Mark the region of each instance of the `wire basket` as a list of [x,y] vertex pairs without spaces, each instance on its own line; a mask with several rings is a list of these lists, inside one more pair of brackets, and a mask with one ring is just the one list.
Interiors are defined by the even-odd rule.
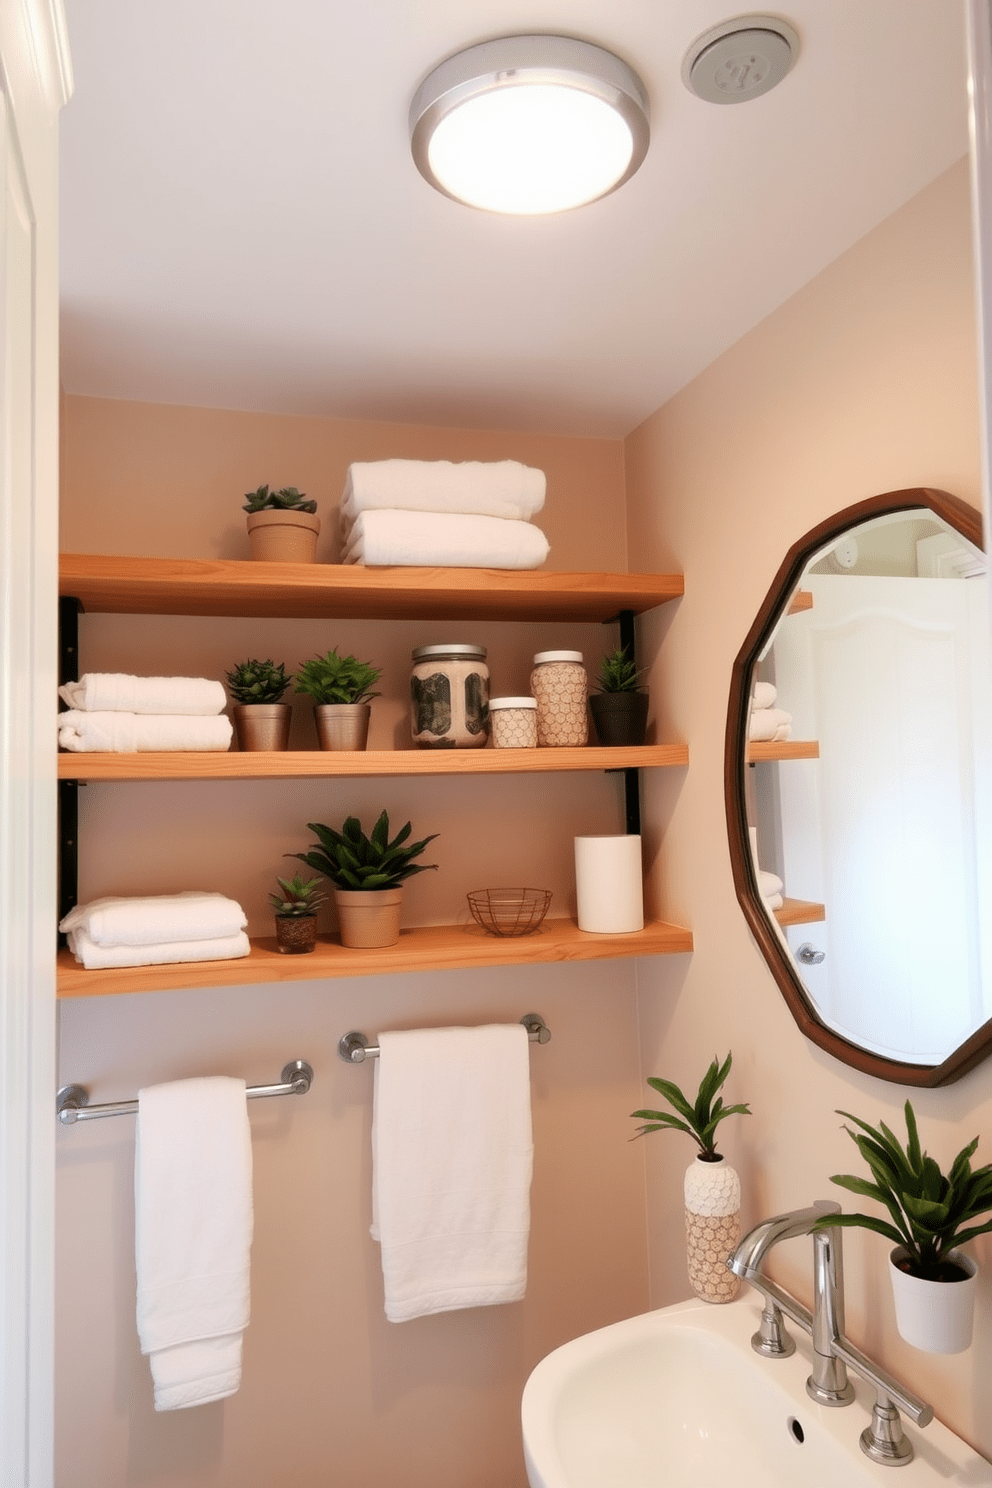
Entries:
[[494,888],[468,892],[467,897],[470,910],[475,920],[490,933],[502,937],[518,937],[535,931],[543,920],[552,899],[552,891],[528,888]]

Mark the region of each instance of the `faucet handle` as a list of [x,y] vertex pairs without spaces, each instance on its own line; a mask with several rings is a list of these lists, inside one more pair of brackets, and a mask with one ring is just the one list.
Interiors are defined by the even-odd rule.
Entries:
[[785,1328],[781,1310],[770,1298],[766,1297],[758,1330],[752,1335],[751,1345],[755,1352],[770,1358],[786,1358],[795,1352],[796,1344]]
[[865,1428],[860,1437],[861,1450],[874,1461],[886,1465],[906,1465],[914,1456],[913,1446],[903,1431],[898,1410],[883,1390],[878,1389],[870,1425]]

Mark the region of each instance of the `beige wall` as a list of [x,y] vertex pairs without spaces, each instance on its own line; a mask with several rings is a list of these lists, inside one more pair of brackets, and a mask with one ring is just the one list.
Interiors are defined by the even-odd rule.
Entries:
[[[683,787],[650,778],[647,813],[653,843],[663,834],[654,895],[674,917],[684,916],[695,932],[695,954],[679,964],[639,962],[638,992],[644,1071],[690,1082],[717,1052],[734,1051],[730,1096],[752,1101],[754,1116],[727,1123],[726,1151],[742,1172],[747,1222],[827,1196],[845,1199],[828,1175],[858,1168],[858,1157],[834,1108],[901,1125],[906,1090],[851,1072],[801,1038],[751,938],[733,892],[723,808],[722,755],[730,667],[786,551],[797,538],[831,512],[871,493],[930,484],[981,505],[967,176],[962,162],[870,235],[719,360],[626,440],[630,547],[650,566],[683,568],[687,592],[675,615],[660,617],[651,629],[667,633],[655,673],[663,735],[688,739],[691,762]],[[988,1455],[992,1450],[987,1383],[992,1334],[989,1264],[983,1272],[975,1346],[966,1354],[945,1360],[917,1353],[896,1337],[885,1271],[885,1240],[856,1231],[846,1235],[850,1335],[933,1403],[939,1416]],[[674,1139],[652,1138],[648,1167],[653,1301],[661,1305],[684,1295],[677,1195],[690,1153]],[[992,1161],[992,1065],[986,1065],[948,1089],[912,1095],[932,1153],[944,1162],[980,1132],[979,1160]],[[798,1239],[779,1249],[776,1274],[810,1300],[811,1242]],[[974,1249],[987,1264],[992,1256],[987,1236]]]
[[[289,1480],[303,1488],[524,1488],[518,1402],[529,1369],[556,1344],[648,1304],[642,1149],[627,1140],[639,1094],[633,962],[319,982],[79,1001],[61,1006],[60,1077],[89,1085],[93,1100],[129,1099],[143,1083],[219,1072],[269,1084],[292,1057],[310,1060],[317,1078],[306,1100],[252,1104],[256,1221],[252,1260],[252,1309],[241,1392],[219,1406],[156,1416],[134,1329],[133,1122],[127,1117],[59,1132],[58,1481],[79,1488],[248,1488]],[[247,558],[241,493],[261,483],[295,484],[319,499],[324,557],[333,553],[334,511],[348,460],[399,456],[525,460],[548,470],[549,496],[538,523],[550,534],[558,568],[626,568],[622,444],[160,408],[67,397],[64,406],[65,460],[62,544],[64,550]],[[369,822],[384,804],[394,822],[441,833],[429,855],[441,868],[408,884],[408,922],[452,921],[465,913],[465,890],[497,882],[547,883],[561,915],[574,908],[570,840],[575,833],[622,830],[618,779],[596,775],[521,779],[90,786],[80,794],[81,897],[210,886],[245,904],[253,933],[272,933],[266,894],[314,820],[337,822],[353,810]],[[390,1325],[384,1320],[378,1250],[369,1237],[372,1066],[349,1068],[335,1054],[344,1031],[514,1020],[535,1009],[547,1019],[553,1042],[532,1052],[536,1152],[529,1287],[524,1303]],[[383,664],[383,698],[374,705],[373,748],[409,743],[405,700],[413,644],[464,638],[487,644],[495,690],[525,692],[534,650],[575,645],[595,659],[616,642],[612,627],[223,621],[87,616],[81,622],[82,669],[216,676],[249,654],[297,662],[334,644]],[[294,700],[294,744],[315,747],[307,700]]]

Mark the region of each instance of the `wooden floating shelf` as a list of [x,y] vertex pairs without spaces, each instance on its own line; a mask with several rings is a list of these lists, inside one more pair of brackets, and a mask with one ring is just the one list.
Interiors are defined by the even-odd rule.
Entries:
[[812,610],[814,601],[813,594],[809,591],[797,590],[787,606],[786,615]]
[[687,765],[689,749],[684,745],[656,745],[652,746],[521,749],[441,749],[373,751],[203,752],[196,753],[156,752],[129,754],[67,752],[58,755],[59,780],[102,781],[207,780],[459,775],[484,775],[615,770]]
[[769,742],[749,742],[747,746],[747,763],[753,763],[766,761],[818,759],[820,755],[819,741],[813,740],[794,740]]
[[59,595],[76,598],[88,612],[214,616],[403,620],[456,619],[602,622],[615,618],[621,609],[641,613],[684,594],[681,575],[577,573],[525,570],[400,567],[366,568],[360,566],[63,554],[60,558]]
[[825,905],[820,903],[786,898],[782,906],[772,911],[777,922],[784,928],[797,925],[825,921]]
[[57,980],[58,997],[68,998],[256,984],[520,964],[619,959],[690,952],[694,946],[691,931],[658,921],[635,933],[616,935],[581,932],[572,920],[548,919],[532,934],[514,939],[492,936],[473,924],[404,929],[397,945],[379,950],[352,950],[342,947],[336,937],[320,936],[316,952],[306,955],[286,955],[277,951],[275,938],[253,941],[250,956],[236,960],[122,968],[100,971],[83,969],[67,949],[58,953]]

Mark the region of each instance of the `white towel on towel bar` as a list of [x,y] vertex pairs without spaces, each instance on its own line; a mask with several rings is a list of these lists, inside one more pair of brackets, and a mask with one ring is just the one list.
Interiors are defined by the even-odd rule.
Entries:
[[528,1034],[520,1024],[381,1033],[374,1079],[373,1150],[373,1237],[380,1241],[387,1318],[395,1323],[432,1313],[518,1301],[525,1295],[533,1149],[531,1121]]
[[546,559],[551,548],[543,531],[527,522],[477,515],[464,515],[382,509],[360,513],[344,534],[343,563],[360,563],[370,566],[408,565],[434,567],[464,567],[520,570],[538,568]]
[[216,892],[186,891],[177,894],[123,897],[105,897],[74,907],[60,922],[59,928],[63,933],[82,929],[95,946],[134,946],[176,941],[189,941],[227,938],[247,927],[246,915],[239,903]]
[[219,715],[226,707],[226,695],[222,683],[210,679],[178,677],[148,677],[123,674],[86,673],[79,681],[67,683],[59,687],[59,695],[70,709],[92,712],[99,711],[114,711],[153,715]]
[[229,748],[232,737],[232,723],[225,715],[206,716],[186,714],[172,715],[153,715],[111,711],[89,712],[74,709],[58,714],[59,744],[65,749],[78,752],[223,751]]
[[392,459],[375,462],[360,462],[349,465],[341,505],[342,516],[350,521],[361,511],[383,508],[484,515],[498,518],[527,520],[543,507],[546,491],[546,473],[515,461],[477,462],[421,461]]
[[253,1227],[252,1156],[244,1080],[211,1076],[154,1086],[139,1090],[135,1161],[135,1237],[137,1284],[136,1318],[142,1353],[149,1356],[156,1410],[172,1410],[222,1399],[238,1390],[241,1377],[242,1334],[249,1321],[249,1258]]
[[249,956],[252,949],[247,935],[243,932],[221,938],[180,941],[166,941],[150,944],[110,946],[100,946],[93,943],[83,927],[67,932],[68,947],[77,960],[88,970],[233,959]]

